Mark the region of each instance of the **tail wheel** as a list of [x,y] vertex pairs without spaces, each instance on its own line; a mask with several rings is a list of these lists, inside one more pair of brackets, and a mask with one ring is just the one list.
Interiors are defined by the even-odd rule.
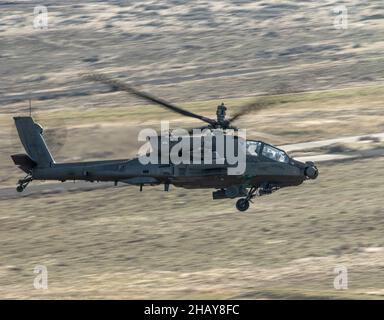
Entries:
[[246,211],[249,207],[249,202],[246,198],[243,198],[239,199],[236,203],[236,208],[240,211]]
[[16,188],[17,192],[23,192],[24,190],[32,180],[33,180],[31,175],[29,173],[24,179],[20,179],[18,182],[18,184]]

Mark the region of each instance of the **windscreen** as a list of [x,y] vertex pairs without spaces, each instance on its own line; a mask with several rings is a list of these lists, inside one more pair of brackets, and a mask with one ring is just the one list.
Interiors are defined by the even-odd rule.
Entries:
[[269,145],[264,145],[262,152],[262,154],[263,156],[275,161],[286,163],[290,160],[285,152],[273,147]]

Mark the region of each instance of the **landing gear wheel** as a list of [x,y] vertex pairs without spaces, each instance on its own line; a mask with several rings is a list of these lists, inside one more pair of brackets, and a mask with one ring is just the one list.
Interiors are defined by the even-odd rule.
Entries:
[[20,179],[17,184],[16,191],[19,192],[23,192],[24,190],[32,180],[33,180],[31,175],[27,175],[24,179]]
[[246,198],[243,198],[239,199],[236,203],[236,208],[240,211],[246,211],[249,207],[249,202]]

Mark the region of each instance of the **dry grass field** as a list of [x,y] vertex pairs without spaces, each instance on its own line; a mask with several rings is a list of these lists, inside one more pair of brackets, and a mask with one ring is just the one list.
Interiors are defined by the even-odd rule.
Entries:
[[[120,187],[101,190],[34,195],[0,201],[2,262],[0,269],[0,296],[6,298],[242,298],[383,298],[384,243],[382,238],[383,210],[382,206],[383,180],[380,174],[384,164],[383,157],[368,160],[320,166],[321,178],[297,188],[282,190],[272,195],[258,198],[248,213],[239,213],[234,209],[232,200],[215,202],[211,200],[211,195],[204,190],[188,191],[173,188],[168,194],[158,188],[145,188],[141,194],[136,187]],[[49,290],[43,291],[33,289],[34,266],[43,264],[49,269]],[[347,266],[349,273],[349,290],[333,289],[334,268],[339,265]]]
[[[146,1],[133,4],[121,1],[50,1],[45,1],[49,11],[49,30],[37,30],[32,27],[34,1],[8,1],[0,4],[0,167],[0,195],[23,175],[10,160],[10,154],[22,151],[11,117],[28,113],[28,98],[32,97],[33,115],[44,127],[47,141],[57,162],[134,157],[138,149],[137,132],[144,127],[159,129],[160,120],[170,120],[172,127],[200,125],[197,121],[190,120],[81,78],[80,73],[94,70],[114,76],[206,116],[214,116],[216,105],[225,101],[229,114],[253,99],[263,99],[269,107],[259,113],[251,113],[235,124],[247,130],[248,138],[259,139],[278,145],[384,132],[383,107],[384,96],[382,51],[383,1],[349,1],[349,30],[336,30],[333,25],[335,1],[201,1],[191,2],[176,0]],[[272,299],[319,298],[384,299],[383,178],[384,157],[350,161],[319,164],[319,179],[257,199],[247,213],[236,212],[233,200],[212,201],[211,190],[188,190],[173,188],[166,194],[161,187],[145,188],[141,194],[136,187],[123,186],[98,189],[25,193],[0,197],[0,298],[15,299],[164,298]],[[308,155],[334,151],[383,148],[383,142],[375,140],[308,150]],[[36,290],[33,286],[35,265],[45,265],[48,270],[49,290]],[[348,267],[349,290],[334,290],[335,266]]]
[[[299,187],[282,190],[272,195],[256,199],[255,203],[247,213],[237,213],[232,200],[212,201],[210,190],[190,191],[174,188],[167,194],[160,187],[145,188],[143,194],[135,187],[119,187],[100,190],[38,193],[12,196],[0,199],[2,258],[0,296],[6,298],[266,298],[383,298],[384,244],[382,240],[383,207],[383,157],[319,165],[320,177]],[[267,141],[282,139],[283,143],[379,132],[383,126],[380,105],[383,89],[379,85],[350,91],[267,97],[279,101],[269,109],[244,121],[249,127],[254,121],[258,129],[250,132],[255,138],[262,134]],[[139,106],[110,112],[99,108],[83,110],[81,117],[77,108],[40,112],[36,115],[43,123],[63,123],[72,125],[54,128],[47,132],[47,139],[54,148],[57,139],[65,141],[55,155],[60,160],[76,160],[133,155],[136,150],[135,123],[141,120],[155,128],[158,124],[152,120],[153,113],[166,120],[168,114],[151,106]],[[8,144],[3,145],[2,164],[5,186],[12,185],[21,174],[10,162],[8,155],[21,149],[16,137],[11,133]],[[33,267],[39,264],[47,266],[49,273],[49,290],[41,291],[33,289]],[[340,264],[349,269],[349,290],[341,291],[333,289],[333,269]],[[215,107],[212,101],[205,104],[189,104],[193,110],[209,114],[209,106]],[[9,114],[1,117],[5,131],[12,132]],[[55,129],[66,134],[49,141]],[[174,126],[182,121],[170,114]],[[383,145],[379,142],[373,142],[371,146]],[[314,125],[300,125],[307,122]]]

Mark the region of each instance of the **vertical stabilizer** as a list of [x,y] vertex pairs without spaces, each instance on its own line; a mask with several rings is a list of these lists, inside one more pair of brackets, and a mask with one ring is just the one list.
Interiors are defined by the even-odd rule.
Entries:
[[42,134],[44,130],[36,123],[35,123],[31,117],[14,117],[14,119],[19,136],[20,139],[27,153],[33,161],[37,163],[37,166],[42,167],[48,167],[54,164],[54,160],[48,149]]

